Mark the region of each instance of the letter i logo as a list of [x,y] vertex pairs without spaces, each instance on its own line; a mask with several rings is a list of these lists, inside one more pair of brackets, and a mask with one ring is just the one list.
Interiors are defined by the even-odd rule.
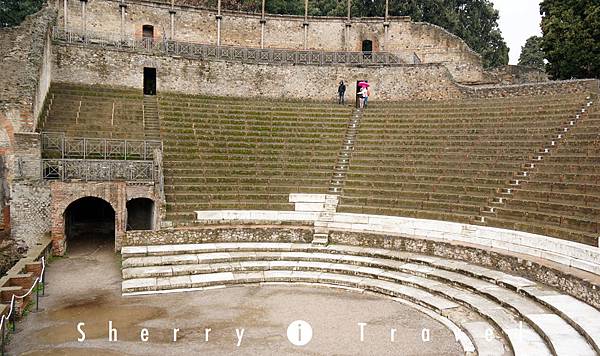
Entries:
[[287,335],[288,339],[293,345],[298,346],[304,346],[311,341],[313,335],[313,331],[311,325],[305,321],[301,320],[297,320],[291,323],[290,323],[287,329]]

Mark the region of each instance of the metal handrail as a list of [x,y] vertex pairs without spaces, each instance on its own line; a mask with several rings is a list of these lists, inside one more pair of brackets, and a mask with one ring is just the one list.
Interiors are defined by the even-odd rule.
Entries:
[[42,148],[42,153],[49,155],[56,154],[60,158],[66,159],[71,158],[113,159],[132,160],[149,160],[153,159],[153,150],[158,149],[162,150],[162,141],[156,140],[125,140],[98,138],[72,137],[66,137],[64,133],[60,132],[41,132]]

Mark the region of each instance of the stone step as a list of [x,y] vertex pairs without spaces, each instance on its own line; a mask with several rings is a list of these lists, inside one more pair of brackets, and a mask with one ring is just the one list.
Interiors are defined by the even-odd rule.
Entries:
[[[231,264],[225,263],[221,266],[211,265],[214,272],[205,274],[170,277],[143,278],[124,281],[123,288],[125,293],[129,292],[187,288],[209,287],[216,284],[251,283],[275,281],[284,282],[319,282],[318,276],[325,274],[330,274],[354,279],[375,281],[380,288],[372,290],[380,293],[387,294],[385,290],[380,289],[382,285],[395,286],[394,288],[409,288],[415,292],[445,297],[452,308],[458,307],[458,303],[466,304],[490,320],[507,335],[512,349],[518,354],[550,355],[550,352],[539,335],[527,323],[522,323],[508,310],[503,308],[498,304],[475,293],[465,291],[424,278],[397,272],[386,272],[380,269],[367,267],[357,267],[350,264],[327,264],[316,262],[299,262],[281,261],[251,261],[240,264],[239,269],[235,269]],[[422,299],[409,299],[419,303],[427,302]],[[237,281],[236,275],[246,276]],[[338,283],[340,279],[334,279],[332,283]],[[228,272],[221,272],[220,267],[224,270],[230,269]],[[352,287],[365,288],[359,284]],[[251,275],[252,281],[246,278]],[[276,275],[278,279],[270,278]],[[221,276],[227,276],[224,280]],[[216,278],[221,279],[217,283]]]
[[[299,252],[229,252],[229,258],[218,252],[205,254],[213,258],[200,265],[182,265],[134,268],[123,270],[123,278],[173,277],[197,273],[211,273],[282,269],[318,271],[325,269],[329,272],[346,273],[382,279],[391,278],[400,283],[419,283],[423,286],[439,281],[471,290],[514,310],[548,340],[552,348],[558,354],[566,356],[571,348],[578,350],[580,355],[595,355],[594,350],[587,346],[586,340],[573,328],[557,315],[552,313],[541,305],[513,291],[487,281],[455,272],[415,263],[407,263],[386,259],[338,254]],[[507,277],[520,286],[528,286],[531,282],[523,279]]]
[[[563,294],[551,288],[532,281],[496,270],[474,265],[461,261],[451,260],[406,252],[372,248],[338,245],[330,245],[326,247],[314,246],[309,244],[275,243],[219,243],[212,244],[164,245],[123,247],[122,254],[125,259],[133,257],[149,257],[156,258],[149,265],[159,263],[161,256],[187,252],[202,253],[250,252],[254,251],[293,252],[285,257],[293,256],[300,257],[297,253],[301,252],[310,253],[311,261],[327,262],[330,254],[339,254],[359,257],[360,263],[368,265],[373,262],[372,258],[388,259],[387,263],[402,262],[435,268],[429,272],[428,277],[433,278],[432,271],[441,270],[455,272],[506,287],[516,291],[521,291],[537,302],[545,305],[563,318],[588,339],[589,343],[598,351],[600,343],[600,324],[596,321],[600,319],[600,311],[572,297]],[[224,260],[219,260],[219,255],[209,260],[215,263],[231,261],[232,255],[225,255],[220,256]],[[472,286],[479,285],[475,282],[471,281]],[[339,262],[339,258],[330,261]]]
[[312,244],[315,245],[322,245],[324,246],[328,244],[329,242],[329,236],[328,232],[326,233],[317,233],[313,234],[313,239]]

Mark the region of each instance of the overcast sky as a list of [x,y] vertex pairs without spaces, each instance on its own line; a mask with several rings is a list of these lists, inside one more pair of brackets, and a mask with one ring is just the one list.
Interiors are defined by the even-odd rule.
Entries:
[[492,0],[494,6],[499,12],[500,17],[499,24],[501,30],[504,38],[509,48],[510,64],[517,64],[521,52],[521,48],[525,43],[526,39],[534,35],[542,36],[540,27],[541,17],[539,13],[539,6],[540,0]]

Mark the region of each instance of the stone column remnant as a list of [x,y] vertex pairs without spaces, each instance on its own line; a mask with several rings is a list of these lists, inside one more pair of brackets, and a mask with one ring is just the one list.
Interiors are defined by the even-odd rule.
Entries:
[[265,15],[265,0],[262,0],[261,21],[260,19],[261,29],[261,45],[260,43],[261,49],[264,49],[264,37],[266,20]]
[[127,4],[125,4],[124,0],[121,0],[120,4],[119,4],[121,15],[121,26],[120,30],[121,32],[121,39],[122,41],[125,40],[125,19]]
[[82,15],[82,33],[85,38],[86,35],[87,25],[86,10],[87,0],[79,0],[81,1]]
[[305,5],[304,20],[303,24],[304,32],[304,48],[305,50],[308,49],[308,25],[309,27],[308,18],[308,0],[305,0]]
[[68,0],[63,0],[63,21],[65,30],[69,29],[68,28]]
[[389,27],[390,23],[388,19],[389,15],[389,0],[386,0],[385,5],[385,9],[384,24],[384,39],[382,49],[386,50],[387,45],[388,41],[388,37]]
[[217,9],[217,13],[216,17],[217,23],[217,46],[220,46],[221,44],[221,22],[222,18],[221,11],[221,0],[218,0]]

